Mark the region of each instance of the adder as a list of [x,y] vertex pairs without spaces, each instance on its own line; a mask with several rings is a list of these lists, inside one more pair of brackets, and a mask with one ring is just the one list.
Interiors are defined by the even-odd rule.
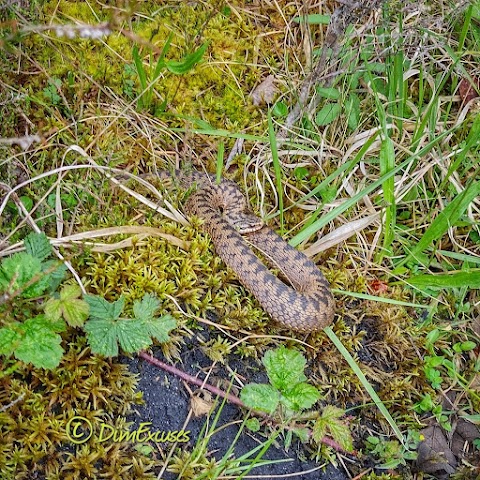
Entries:
[[[333,321],[334,313],[334,301],[329,284],[317,266],[301,252],[291,246],[272,230],[263,224],[262,220],[248,211],[246,199],[234,182],[223,179],[219,184],[215,183],[215,177],[196,172],[187,174],[177,171],[175,176],[186,189],[196,185],[196,189],[189,198],[185,206],[186,213],[204,219],[203,228],[211,237],[217,254],[236,274],[240,282],[250,293],[254,295],[271,318],[283,326],[299,332],[314,332],[323,329]],[[249,243],[261,252],[269,265],[278,268],[291,285],[289,286],[274,275],[269,270],[250,249]]]

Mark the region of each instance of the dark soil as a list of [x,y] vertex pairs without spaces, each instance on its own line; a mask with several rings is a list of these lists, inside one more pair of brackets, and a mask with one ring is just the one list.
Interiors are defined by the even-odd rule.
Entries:
[[[135,358],[128,361],[131,371],[139,374],[139,388],[143,393],[145,404],[137,407],[135,413],[129,418],[138,427],[141,422],[151,422],[151,431],[178,431],[182,429],[190,431],[189,435],[190,441],[178,444],[190,452],[200,436],[200,430],[207,420],[206,416],[191,417],[187,427],[183,427],[190,408],[190,395],[184,385],[184,381],[176,376],[166,372],[140,358]],[[291,478],[297,479],[344,480],[348,478],[343,471],[330,465],[320,470],[321,464],[299,458],[307,458],[307,453],[300,442],[294,440],[287,453],[284,449],[280,437],[278,443],[271,446],[264,456],[263,460],[289,460],[285,462],[256,467],[250,472],[247,477],[287,475]],[[227,402],[223,407],[217,427],[239,420],[236,424],[219,430],[211,439],[208,446],[209,453],[217,459],[221,459],[225,452],[234,442],[240,424],[246,413],[238,407]],[[186,351],[181,355],[182,363],[178,362],[176,367],[195,377],[203,368],[208,368],[213,362],[197,347],[186,345]],[[245,377],[248,382],[258,382],[265,383],[267,379],[263,373],[263,368],[253,360],[244,361],[230,360],[229,367]],[[260,435],[244,430],[235,444],[233,455],[237,458],[256,447],[266,439]],[[227,369],[219,367],[215,373],[216,377],[226,378],[227,384],[230,379]],[[164,473],[163,480],[172,480],[176,478],[176,474]],[[153,356],[163,361],[161,350],[153,351]],[[198,386],[190,385],[191,391],[198,391]],[[169,445],[165,443],[165,451],[169,450]],[[216,411],[210,417],[210,422],[215,415]]]

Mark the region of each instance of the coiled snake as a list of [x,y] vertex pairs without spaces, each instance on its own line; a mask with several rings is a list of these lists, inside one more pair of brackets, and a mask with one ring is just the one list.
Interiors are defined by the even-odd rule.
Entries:
[[[215,184],[215,177],[198,173],[185,174],[177,171],[175,175],[182,185],[187,188],[196,185],[197,189],[189,198],[185,206],[186,213],[204,219],[203,229],[211,236],[217,254],[236,274],[242,285],[253,294],[272,319],[285,327],[301,332],[311,332],[321,330],[332,322],[334,314],[334,300],[328,283],[316,265],[302,253],[292,247],[273,231],[262,223],[261,219],[248,212],[245,198],[234,182],[223,179],[219,184]],[[253,252],[247,243],[250,243],[264,255],[267,263],[271,266],[278,268],[291,285],[287,286],[284,282],[272,274]]]

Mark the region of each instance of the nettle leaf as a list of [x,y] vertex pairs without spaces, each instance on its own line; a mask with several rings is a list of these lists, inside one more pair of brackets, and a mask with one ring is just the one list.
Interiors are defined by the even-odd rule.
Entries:
[[302,354],[296,350],[288,349],[283,346],[274,350],[267,351],[262,360],[266,368],[268,376],[272,385],[280,390],[282,393],[291,390],[295,384],[305,381],[306,377],[303,373],[306,363],[306,361]]
[[295,411],[299,411],[311,408],[320,398],[320,393],[315,387],[306,383],[297,383],[291,390],[284,392],[281,401],[288,409]]
[[84,298],[89,306],[90,310],[90,316],[96,319],[111,320],[119,318],[123,310],[124,306],[124,297],[122,296],[115,302],[111,303],[99,296],[93,295],[86,295]]
[[[8,356],[12,354],[18,343],[22,337],[19,332],[11,328],[0,328],[0,354]],[[19,325],[17,322],[15,325]]]
[[252,383],[244,386],[241,392],[240,398],[247,407],[269,413],[273,413],[276,409],[279,403],[280,395],[278,391],[270,385],[266,384],[260,384]]
[[52,323],[44,315],[40,315],[32,319],[28,319],[17,327],[23,334],[17,346],[14,351],[14,354],[17,359],[27,363],[31,363],[38,368],[52,369],[58,366],[64,352],[61,346],[61,337],[56,333],[63,323]]
[[30,255],[42,261],[46,259],[52,252],[52,247],[47,237],[44,233],[31,233],[25,237],[24,242],[26,252]]
[[312,431],[312,436],[317,443],[321,441],[324,436],[328,434],[346,451],[353,451],[353,440],[349,428],[340,418],[345,414],[344,410],[332,405],[328,405],[324,409],[321,416],[316,421]]
[[2,262],[0,268],[0,289],[11,294],[20,289],[36,276],[39,276],[39,280],[27,288],[23,292],[23,296],[29,298],[41,295],[48,287],[48,276],[40,277],[42,265],[40,260],[25,252],[21,252],[13,255]]
[[176,320],[171,315],[165,315],[159,318],[154,316],[155,313],[160,305],[160,301],[153,294],[145,294],[141,301],[135,301],[133,307],[133,311],[136,318],[142,322],[142,327],[147,334],[161,342],[167,342],[169,339],[169,332],[177,326]]
[[46,317],[50,320],[58,320],[63,317],[69,325],[75,327],[83,325],[89,314],[89,304],[79,298],[82,293],[80,287],[77,285],[66,285],[61,291],[58,299],[54,298],[49,299],[46,303],[44,309]]

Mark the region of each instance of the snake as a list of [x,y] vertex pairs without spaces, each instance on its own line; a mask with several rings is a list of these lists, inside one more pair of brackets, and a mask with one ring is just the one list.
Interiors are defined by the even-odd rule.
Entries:
[[[197,171],[186,173],[177,170],[174,175],[183,187],[192,188],[192,192],[184,206],[186,216],[195,216],[203,220],[202,229],[211,237],[216,253],[230,269],[234,271],[239,281],[256,299],[272,319],[282,326],[297,332],[309,333],[322,330],[332,322],[334,317],[334,300],[329,283],[313,261],[304,254],[290,245],[259,218],[249,211],[246,199],[235,182],[222,178],[218,184],[214,175],[203,174]],[[261,253],[270,267],[277,268],[290,285],[274,275],[252,250],[250,245]]]

